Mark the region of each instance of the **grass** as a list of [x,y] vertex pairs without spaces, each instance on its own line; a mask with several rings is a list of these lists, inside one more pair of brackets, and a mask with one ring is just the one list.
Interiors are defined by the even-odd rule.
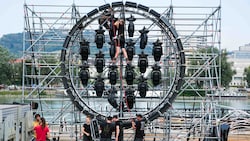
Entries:
[[[2,90],[1,92],[0,90],[0,95],[17,95],[15,96],[19,95],[22,95],[22,90]],[[47,95],[47,93],[45,92],[41,92],[40,95]],[[26,91],[25,90],[24,95],[28,95],[28,91]]]
[[[22,91],[20,90],[12,90],[14,91],[10,90],[2,90],[1,92],[0,90],[0,95],[22,95]],[[27,94],[27,93],[26,92],[26,94]]]

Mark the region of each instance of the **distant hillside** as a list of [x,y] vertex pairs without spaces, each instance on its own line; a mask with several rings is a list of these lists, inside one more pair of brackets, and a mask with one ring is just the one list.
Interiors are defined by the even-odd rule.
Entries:
[[13,54],[16,57],[20,57],[22,55],[23,45],[23,34],[21,33],[14,33],[12,34],[7,34],[2,36],[2,38],[0,38],[0,45],[8,49],[12,55]]
[[[23,33],[15,33],[11,34],[7,34],[2,36],[4,37],[0,38],[0,45],[8,49],[12,55],[16,57],[20,57],[22,56],[23,46]],[[87,40],[91,42],[90,47],[91,54],[94,54],[98,52],[98,50],[94,42],[95,32],[91,31],[84,31],[84,35],[87,35],[84,37],[87,37]],[[45,51],[49,51],[49,52],[61,50],[62,48],[62,42],[52,41],[50,42],[46,42],[46,48],[44,48]],[[109,51],[109,45],[106,43],[109,42],[109,38],[110,37],[106,36],[106,42],[102,50],[103,52],[108,53]],[[143,51],[147,54],[151,54],[152,43],[149,42],[147,48]],[[139,46],[139,42],[137,42],[136,46],[135,44],[136,50],[136,54],[138,54],[141,52]],[[63,37],[67,37],[66,36],[65,32],[64,34],[60,31],[58,29],[57,33]],[[51,38],[50,34],[44,36],[44,39],[48,38],[48,40]],[[26,47],[28,47],[28,44],[26,44]]]

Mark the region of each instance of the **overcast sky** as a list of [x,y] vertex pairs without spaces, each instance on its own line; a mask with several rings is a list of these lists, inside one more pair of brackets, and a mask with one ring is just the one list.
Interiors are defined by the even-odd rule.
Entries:
[[[238,47],[245,44],[250,43],[250,0],[221,0],[222,14],[222,48],[227,48],[227,50],[238,50]],[[120,0],[2,0],[0,6],[0,14],[1,20],[0,33],[0,37],[5,34],[11,33],[22,32],[24,26],[23,11],[23,7],[24,1],[28,4],[57,4],[70,5],[74,1],[76,5],[101,5],[105,3],[105,1],[109,3],[113,1],[120,1]],[[220,4],[220,0],[173,0],[173,5],[176,6],[217,6]],[[171,0],[127,0],[130,1],[135,1],[136,3],[140,3],[144,5],[151,6],[156,6],[162,5],[169,6]]]

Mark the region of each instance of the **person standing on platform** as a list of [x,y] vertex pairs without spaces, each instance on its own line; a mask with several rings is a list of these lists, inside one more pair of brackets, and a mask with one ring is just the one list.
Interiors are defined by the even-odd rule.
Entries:
[[39,125],[35,127],[34,126],[34,130],[36,134],[36,141],[46,141],[46,139],[48,139],[50,137],[48,125],[47,127],[46,122],[45,117],[44,119],[42,116],[41,121],[40,125]]
[[137,114],[136,117],[136,121],[132,121],[132,126],[135,131],[135,136],[134,141],[144,141],[145,132],[144,134],[145,123],[146,122],[142,121],[142,116],[141,114]]
[[83,126],[82,130],[83,134],[83,141],[92,141],[91,132],[90,126],[91,122],[91,117],[89,116],[86,117],[86,122]]
[[117,115],[114,115],[113,118],[113,122],[115,122],[115,141],[123,141],[123,130],[122,121],[119,120]]
[[114,125],[112,123],[112,117],[108,116],[110,117],[107,117],[107,119],[104,123],[100,124],[101,134],[101,140],[99,141],[112,141],[111,137],[112,135],[112,133],[115,129]]

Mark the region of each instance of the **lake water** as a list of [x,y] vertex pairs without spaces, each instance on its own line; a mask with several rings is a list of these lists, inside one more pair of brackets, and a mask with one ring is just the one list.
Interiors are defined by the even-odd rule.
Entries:
[[[227,106],[231,107],[235,109],[250,110],[250,99],[248,98],[224,98],[221,100],[215,99],[214,102],[218,102],[219,105]],[[192,101],[196,99],[190,98],[185,98],[185,103],[182,102],[184,98],[180,97],[176,99],[176,100],[173,104],[173,108],[184,108],[200,107],[200,102],[197,102],[195,105]],[[9,103],[18,102],[20,103],[22,101],[22,97],[20,96],[15,96],[3,95],[1,96],[0,97],[0,104],[5,104]],[[48,105],[47,106],[55,108],[59,108],[63,105],[70,103],[70,101],[64,99],[62,102],[62,100],[52,101],[47,102]],[[143,103],[142,105],[144,105]]]

